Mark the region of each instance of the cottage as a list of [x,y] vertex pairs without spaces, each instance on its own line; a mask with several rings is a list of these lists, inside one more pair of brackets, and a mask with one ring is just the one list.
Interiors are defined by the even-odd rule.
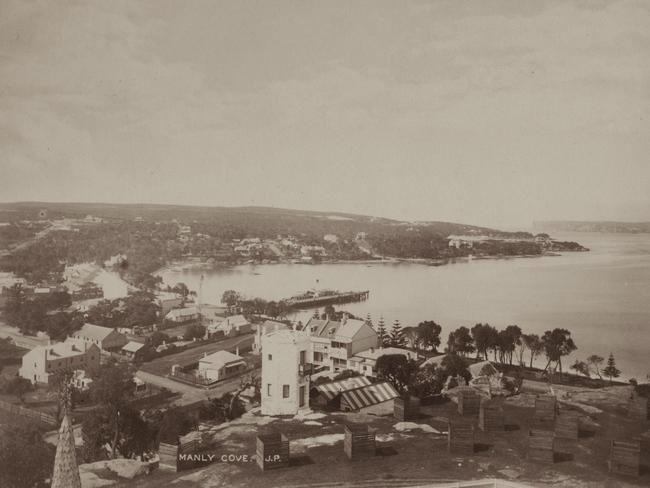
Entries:
[[80,330],[72,334],[72,338],[86,342],[88,345],[93,344],[105,352],[117,352],[128,343],[127,337],[116,330],[112,328],[86,323]]
[[215,335],[234,336],[247,333],[251,331],[251,325],[244,315],[235,315],[226,318],[220,322],[211,324],[208,326],[207,333],[210,336]]
[[121,353],[128,358],[132,360],[138,359],[139,353],[140,355],[143,347],[145,347],[143,343],[136,342],[134,341],[130,341],[121,349]]
[[360,352],[348,360],[349,368],[360,373],[367,376],[374,377],[377,375],[376,367],[377,361],[381,356],[388,355],[402,355],[411,360],[417,360],[418,356],[415,352],[405,349],[395,347],[379,348],[372,348]]
[[69,339],[65,342],[44,346],[38,346],[23,356],[19,375],[33,383],[44,383],[49,384],[57,373],[68,371],[82,370],[88,373],[95,371],[100,366],[100,350],[97,345],[80,340]]
[[205,356],[199,360],[198,367],[198,376],[214,382],[235,376],[246,371],[246,362],[241,356],[222,350]]
[[199,320],[201,316],[197,307],[190,307],[186,308],[181,308],[170,310],[165,317],[166,320],[179,324],[193,322]]

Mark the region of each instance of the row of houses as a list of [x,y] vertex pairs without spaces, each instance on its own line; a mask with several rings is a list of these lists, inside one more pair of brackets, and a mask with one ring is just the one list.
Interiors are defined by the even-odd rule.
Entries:
[[104,327],[92,324],[85,324],[82,328],[74,333],[63,342],[35,347],[23,356],[19,375],[29,380],[33,383],[42,383],[49,384],[57,373],[65,370],[80,371],[91,374],[99,367],[102,356],[106,356],[116,352],[129,359],[136,359],[140,350],[144,347],[143,343],[131,341],[123,334],[112,328]]

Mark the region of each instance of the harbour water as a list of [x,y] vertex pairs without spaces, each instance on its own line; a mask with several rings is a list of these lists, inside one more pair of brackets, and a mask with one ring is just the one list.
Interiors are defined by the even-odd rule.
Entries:
[[[492,260],[478,260],[435,267],[408,263],[301,265],[247,265],[228,268],[202,269],[182,268],[166,269],[160,273],[166,283],[184,282],[193,290],[199,290],[200,276],[204,275],[202,293],[204,303],[218,303],[223,292],[231,288],[251,297],[279,300],[309,289],[370,290],[370,298],[366,301],[338,306],[364,319],[369,312],[375,323],[381,315],[389,325],[397,318],[403,326],[415,325],[422,320],[434,320],[443,326],[442,340],[444,345],[449,331],[461,325],[470,327],[479,322],[487,322],[498,328],[517,323],[525,332],[541,334],[546,330],[558,327],[570,330],[579,350],[564,362],[566,369],[576,359],[583,359],[594,353],[606,357],[612,352],[624,376],[645,379],[650,370],[650,234],[575,233],[571,234],[554,234],[554,238],[577,241],[592,250],[584,253],[566,253],[561,256]],[[298,318],[306,320],[313,312],[305,312]]]

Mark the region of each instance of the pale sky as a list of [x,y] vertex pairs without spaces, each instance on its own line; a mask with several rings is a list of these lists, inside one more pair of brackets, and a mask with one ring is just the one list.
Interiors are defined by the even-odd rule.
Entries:
[[253,205],[359,213],[411,220],[442,220],[503,227],[527,226],[535,219],[587,219],[650,220],[650,1],[635,1],[377,1],[115,1],[0,1],[0,201],[75,201],[192,204],[226,206]]

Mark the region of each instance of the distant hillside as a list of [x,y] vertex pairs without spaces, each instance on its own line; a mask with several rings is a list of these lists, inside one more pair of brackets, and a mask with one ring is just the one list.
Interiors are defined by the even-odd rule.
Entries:
[[650,233],[650,222],[635,222],[597,221],[541,221],[539,222],[534,222],[534,227],[536,231],[551,232],[591,232],[614,233]]
[[273,237],[279,234],[312,234],[321,235],[331,233],[352,237],[359,232],[387,231],[396,227],[404,229],[425,229],[442,237],[454,234],[480,234],[498,237],[505,236],[527,236],[531,234],[504,232],[494,229],[455,223],[441,222],[421,222],[413,223],[384,218],[337,212],[322,212],[263,207],[215,207],[150,204],[59,203],[42,202],[19,202],[15,203],[0,203],[0,222],[70,218],[82,218],[89,215],[109,220],[132,220],[139,218],[147,222],[168,222],[174,219],[181,223],[214,224],[228,228],[226,234],[237,234],[237,237]]

